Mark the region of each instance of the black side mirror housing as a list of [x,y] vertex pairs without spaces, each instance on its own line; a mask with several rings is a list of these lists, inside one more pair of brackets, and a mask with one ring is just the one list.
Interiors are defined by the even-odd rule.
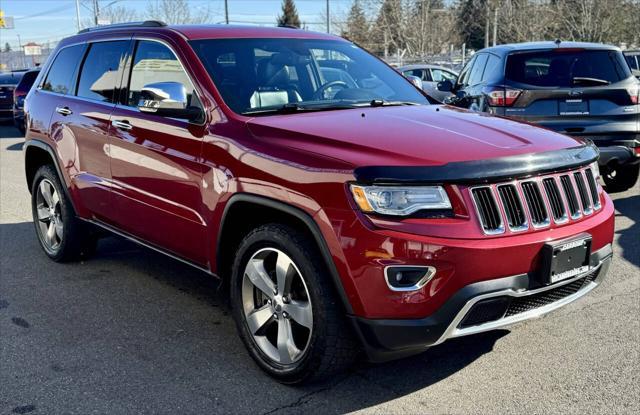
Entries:
[[170,118],[182,119],[186,120],[190,122],[201,123],[204,119],[204,114],[201,108],[194,106],[189,106],[185,108],[159,108],[153,113],[159,116]]
[[453,83],[449,80],[445,80],[438,83],[437,86],[438,91],[445,92],[452,92],[454,88],[454,87]]

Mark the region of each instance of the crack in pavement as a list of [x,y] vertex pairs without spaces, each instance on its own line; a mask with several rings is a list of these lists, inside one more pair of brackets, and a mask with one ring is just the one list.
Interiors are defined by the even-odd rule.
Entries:
[[306,404],[311,400],[313,396],[323,392],[328,391],[334,388],[345,381],[353,375],[353,373],[349,373],[334,383],[321,388],[315,390],[301,396],[291,403],[279,406],[273,409],[263,413],[262,415],[267,415],[272,414],[285,409],[292,408],[296,408]]

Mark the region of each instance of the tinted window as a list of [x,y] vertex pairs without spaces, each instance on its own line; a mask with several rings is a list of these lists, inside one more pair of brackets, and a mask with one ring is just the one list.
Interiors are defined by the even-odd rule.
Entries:
[[639,63],[636,59],[636,56],[630,55],[631,56],[626,56],[626,59],[631,69],[639,69]]
[[20,81],[23,75],[23,72],[14,72],[16,73],[0,74],[0,85],[17,85]]
[[501,59],[494,55],[489,55],[484,71],[482,78],[483,82],[484,80],[491,79],[496,76],[502,74],[502,70]]
[[229,107],[239,113],[270,113],[290,103],[310,109],[320,106],[324,108],[356,106],[369,104],[372,100],[405,101],[428,105],[427,99],[408,82],[403,76],[363,50],[348,42],[332,40],[291,38],[287,39],[215,39],[191,41],[193,46]]
[[476,56],[474,56],[471,60],[467,62],[460,74],[458,79],[459,79],[458,83],[463,86],[464,86],[468,85],[468,81],[470,73],[476,58]]
[[468,84],[474,86],[482,81],[482,77],[486,63],[488,58],[488,54],[480,54],[476,59],[473,67],[471,70],[469,77]]
[[81,97],[108,102],[114,102],[114,93],[120,82],[121,69],[124,64],[125,56],[129,43],[128,41],[115,41],[111,42],[98,42],[91,45],[81,71],[78,87],[77,95]]
[[192,100],[195,96],[194,91],[194,87],[177,58],[170,49],[161,43],[148,41],[140,41],[135,52],[134,63],[132,67],[127,102],[128,106],[137,107],[140,99],[142,88],[148,85],[160,82],[176,82],[181,83],[185,87],[187,94],[188,105],[199,106],[197,102],[197,97],[192,103]]
[[30,72],[26,72],[19,84],[18,88],[22,90],[29,90],[35,81],[39,73],[39,71],[28,71]]
[[628,66],[624,61],[622,54],[618,51],[598,50],[560,50],[554,50],[512,54],[507,58],[506,77],[510,80],[537,86],[560,87],[570,87],[575,85],[592,86],[618,82],[631,76]]
[[75,79],[75,74],[84,50],[84,45],[76,45],[61,50],[56,57],[51,67],[41,89],[62,94],[67,94],[71,92]]

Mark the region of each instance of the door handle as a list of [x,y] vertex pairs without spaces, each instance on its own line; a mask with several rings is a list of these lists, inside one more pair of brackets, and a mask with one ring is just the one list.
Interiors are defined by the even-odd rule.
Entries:
[[131,130],[133,127],[128,121],[124,120],[112,120],[112,125],[117,128],[124,130]]
[[64,116],[67,116],[72,114],[74,112],[67,107],[56,107],[56,112]]

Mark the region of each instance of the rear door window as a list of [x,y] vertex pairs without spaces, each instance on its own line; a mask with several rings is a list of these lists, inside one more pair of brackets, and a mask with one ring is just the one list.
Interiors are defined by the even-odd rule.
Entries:
[[507,59],[506,76],[508,80],[531,85],[545,87],[558,87],[591,86],[605,85],[618,82],[631,76],[630,70],[625,62],[621,52],[613,50],[593,50],[557,49],[553,50],[511,54]]
[[476,59],[473,67],[469,76],[468,85],[472,86],[478,84],[482,81],[482,77],[488,58],[488,54],[479,54]]
[[63,49],[59,52],[51,66],[51,67],[42,86],[42,90],[63,94],[68,94],[72,92],[75,81],[75,75],[84,51],[84,45],[75,45]]
[[77,96],[105,102],[114,102],[114,94],[120,83],[126,54],[129,48],[129,41],[112,41],[108,42],[98,42],[91,45],[81,71],[78,87]]

